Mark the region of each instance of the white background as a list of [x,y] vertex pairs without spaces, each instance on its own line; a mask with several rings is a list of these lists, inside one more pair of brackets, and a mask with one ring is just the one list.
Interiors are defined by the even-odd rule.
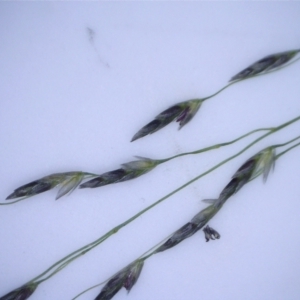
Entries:
[[[255,128],[276,126],[298,116],[300,112],[300,62],[280,71],[236,84],[203,105],[193,120],[181,130],[174,122],[157,133],[131,143],[132,136],[159,113],[177,102],[210,95],[226,84],[231,77],[255,61],[267,55],[300,47],[300,3],[292,2],[213,2],[126,2],[18,3],[0,3],[0,83],[0,130],[1,146],[0,195],[2,202],[17,187],[52,173],[78,170],[101,173],[116,169],[123,163],[133,160],[134,155],[156,158],[163,158],[233,139]],[[201,231],[177,246],[147,260],[138,282],[129,294],[123,288],[113,299],[197,300],[240,299],[300,299],[300,217],[300,163],[299,158],[300,148],[296,148],[280,159],[265,185],[260,178],[247,185],[229,201],[209,224],[221,233],[221,240],[206,243]],[[185,157],[163,164],[150,173],[135,180],[96,189],[77,190],[69,196],[55,201],[56,190],[52,190],[13,205],[0,207],[0,296],[30,280],[61,258],[98,237],[171,191],[238,151],[253,140],[253,136],[238,144],[196,156]],[[83,290],[108,278],[191,219],[195,214],[206,206],[201,199],[216,197],[239,166],[248,158],[266,146],[287,141],[299,134],[300,122],[260,142],[233,161],[181,191],[135,221],[93,250],[38,287],[31,300],[68,300]],[[79,299],[94,299],[99,292],[99,287],[84,295]]]

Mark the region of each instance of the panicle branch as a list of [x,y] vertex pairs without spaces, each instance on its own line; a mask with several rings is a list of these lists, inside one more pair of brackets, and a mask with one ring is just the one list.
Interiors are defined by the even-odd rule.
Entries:
[[[208,151],[226,145],[231,144],[255,132],[262,130],[268,130],[268,132],[255,140],[239,152],[218,164],[209,170],[201,174],[141,211],[126,221],[117,226],[95,241],[73,252],[57,262],[41,274],[22,286],[1,297],[0,300],[26,300],[33,294],[39,284],[50,278],[80,256],[88,252],[125,226],[147,211],[187,186],[238,156],[260,140],[300,119],[298,117],[273,129],[259,129],[251,132],[231,142],[220,144],[188,153],[184,153],[162,160],[154,160],[147,158],[143,158],[123,164],[121,168],[99,175],[80,171],[60,173],[56,173],[31,182],[16,189],[5,200],[20,199],[9,204],[34,196],[59,186],[56,200],[74,191],[77,187],[84,188],[95,188],[136,178],[150,171],[160,164],[176,157]],[[105,285],[97,296],[95,300],[110,300],[123,287],[129,292],[136,283],[144,266],[144,261],[152,255],[172,248],[204,227],[206,241],[220,238],[220,234],[207,224],[217,213],[228,199],[242,188],[245,184],[261,175],[266,182],[271,169],[274,169],[276,159],[299,145],[298,143],[276,155],[275,149],[288,144],[300,138],[300,136],[284,144],[267,147],[250,158],[235,172],[230,181],[224,188],[217,199],[203,200],[211,204],[194,216],[191,220],[176,231],[169,237],[157,246],[148,251],[147,255],[143,255],[107,280]],[[300,51],[297,49],[269,55],[257,61],[231,78],[228,84],[210,96],[203,98],[193,99],[175,104],[159,114],[149,123],[140,129],[133,137],[131,141],[134,141],[159,130],[174,121],[179,122],[179,130],[188,123],[197,113],[203,102],[217,95],[234,83],[260,75],[266,74],[280,69],[293,60]],[[81,182],[92,177],[92,179],[83,183]]]
[[197,99],[194,99],[178,103],[164,111],[155,117],[155,119],[140,129],[132,138],[131,142],[150,134],[151,134],[161,129],[170,123],[175,120],[180,123],[179,129],[189,122],[195,115],[204,101],[214,97],[232,85],[236,83],[259,75],[263,75],[280,69],[288,65],[288,62],[292,63],[299,59],[291,61],[300,51],[300,49],[297,49],[269,55],[257,61],[231,78],[228,84],[213,94],[209,96]]
[[[270,146],[262,150],[247,160],[234,174],[230,181],[221,192],[218,199],[203,200],[212,204],[210,205],[195,215],[191,220],[176,231],[168,238],[152,251],[148,251],[137,260],[128,266],[131,266],[138,261],[144,261],[153,255],[171,248],[175,246],[187,238],[193,235],[207,224],[216,214],[227,200],[239,190],[247,183],[262,174],[265,182],[270,170],[274,165],[276,158],[280,157],[275,155],[275,148],[291,143],[300,137],[300,136],[284,144]],[[126,279],[128,267],[126,267],[113,276],[102,289],[96,300],[107,300],[112,299],[115,294],[123,287]],[[206,242],[212,239],[219,239],[220,235],[217,231],[207,225],[204,230]],[[299,143],[289,148],[288,151],[296,146],[300,145]],[[85,291],[74,298],[74,299],[85,292]],[[278,128],[282,128],[280,125]],[[87,292],[90,288],[86,290]]]
[[[214,216],[220,208],[224,201],[234,194],[237,190],[241,188],[241,181],[244,177],[249,181],[253,176],[255,169],[257,175],[259,172],[263,173],[266,167],[262,167],[261,161],[270,161],[264,157],[273,157],[269,155],[270,151],[267,148],[251,158],[238,169],[234,176],[234,182],[231,181],[224,189],[221,193],[219,199],[223,199],[223,201],[214,200],[210,206],[200,212],[189,222],[172,235],[170,241],[165,243],[157,248],[151,253],[144,257],[139,258],[144,261],[149,257],[157,252],[161,252],[174,246],[186,238],[191,236],[206,224],[210,218]],[[253,141],[250,144],[234,155],[224,160],[207,171],[197,176],[188,182],[173,191],[155,202],[121,224],[112,229],[102,236],[93,242],[75,251],[61,259],[39,275],[23,286],[35,285],[35,287],[39,284],[49,279],[77,258],[85,254],[100,244],[123,227],[127,225],[146,212],[184,188],[220,167],[240,155],[255,144],[270,135],[300,120],[300,116],[295,118],[274,128]],[[286,143],[269,147],[270,149],[286,145],[300,138],[300,136]],[[0,298],[0,300],[18,300],[18,298]],[[16,295],[14,293],[20,289],[18,289],[6,295]],[[249,164],[248,161],[257,161],[256,164]],[[277,158],[287,152],[283,152],[275,158]],[[291,147],[287,151],[295,147],[295,145]],[[219,206],[215,204],[219,202]],[[266,162],[265,166],[269,164]],[[161,247],[159,251],[157,250]]]
[[[17,188],[13,193],[6,198],[6,200],[10,200],[18,198],[20,199],[16,201],[7,203],[0,203],[2,205],[12,204],[25,199],[39,194],[54,188],[55,187],[60,186],[56,199],[58,199],[66,194],[69,194],[79,186],[80,189],[85,188],[95,188],[136,178],[147,173],[160,164],[182,156],[198,154],[230,145],[237,142],[242,139],[247,137],[252,134],[262,131],[272,132],[274,128],[262,128],[251,131],[231,141],[217,144],[191,152],[182,153],[168,158],[158,160],[137,156],[138,160],[123,164],[122,163],[122,168],[99,175],[85,172],[74,172],[58,173],[47,176]],[[93,178],[80,185],[81,182],[91,177]]]

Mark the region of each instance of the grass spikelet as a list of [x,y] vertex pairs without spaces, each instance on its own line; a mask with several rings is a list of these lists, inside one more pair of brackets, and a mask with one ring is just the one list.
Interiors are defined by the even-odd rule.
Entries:
[[115,294],[123,287],[129,292],[137,281],[139,277],[144,264],[144,260],[137,260],[114,275],[106,284],[102,289],[100,293],[95,299],[96,300],[108,300],[112,299]]
[[265,57],[250,65],[250,66],[238,73],[230,79],[230,82],[237,80],[247,79],[248,78],[258,74],[265,73],[269,71],[274,70],[284,65],[296,56],[300,51],[300,49],[296,49],[298,50],[292,50],[275,54],[269,55]]
[[60,188],[56,197],[58,199],[68,193],[70,193],[81,183],[83,179],[92,175],[92,174],[79,171],[75,172],[58,173],[47,176],[24,185],[14,190],[14,192],[7,197],[6,200],[10,200],[18,198],[23,198],[23,199],[31,197],[50,190],[55,187],[59,186]]
[[175,120],[179,123],[179,130],[185,125],[192,119],[199,109],[202,103],[202,99],[193,99],[184,102],[178,103],[164,111],[155,117],[155,119],[146,125],[137,132],[132,138],[131,142],[136,140],[145,136],[153,133],[164,127],[170,123]]
[[29,298],[34,292],[36,289],[38,285],[37,283],[31,283],[16,289],[1,297],[0,300],[25,300]]
[[130,162],[128,163],[122,164],[122,168],[102,174],[80,185],[80,188],[95,188],[103,186],[110,184],[117,183],[125,181],[136,178],[150,171],[162,162],[158,160],[154,160],[147,158],[138,157],[140,160]]

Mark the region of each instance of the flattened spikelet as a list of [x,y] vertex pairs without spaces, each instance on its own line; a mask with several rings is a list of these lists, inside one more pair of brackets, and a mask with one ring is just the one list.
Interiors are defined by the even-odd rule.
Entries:
[[194,116],[196,114],[202,103],[202,99],[194,99],[179,103],[178,103],[171,107],[167,109],[155,117],[155,119],[140,129],[132,138],[131,142],[136,140],[145,136],[153,133],[164,127],[170,123],[175,120],[180,123],[179,129],[188,123]]
[[117,183],[136,178],[150,171],[158,165],[161,162],[157,160],[151,160],[153,159],[139,157],[139,160],[126,163],[122,164],[122,168],[113,171],[107,172],[80,185],[80,188],[95,188],[103,186],[110,184]]
[[298,48],[297,50],[293,50],[275,54],[269,55],[254,63],[231,78],[230,82],[233,81],[238,80],[245,79],[252,76],[257,75],[261,73],[266,72],[273,70],[282,66],[288,62],[297,55],[300,51]]
[[17,198],[26,198],[31,197],[49,190],[57,186],[60,186],[56,199],[58,199],[68,193],[71,193],[82,181],[86,176],[90,176],[91,174],[79,171],[77,172],[72,172],[58,173],[47,176],[40,179],[24,185],[18,188],[11,194],[5,200],[9,200]]

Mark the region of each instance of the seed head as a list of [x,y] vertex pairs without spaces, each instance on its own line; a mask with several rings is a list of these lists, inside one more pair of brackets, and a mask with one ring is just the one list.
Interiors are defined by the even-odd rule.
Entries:
[[263,174],[263,180],[265,183],[272,168],[274,171],[275,166],[276,156],[275,148],[271,147],[269,147],[259,152],[255,158],[256,162],[255,168],[251,176],[250,180],[251,180],[262,174]]
[[137,281],[139,277],[144,264],[144,260],[138,260],[126,267],[116,274],[107,283],[102,289],[100,293],[95,299],[96,300],[108,300],[112,299],[115,294],[123,287],[129,292]]
[[147,158],[138,157],[139,160],[123,164],[122,168],[112,171],[105,173],[90,180],[80,185],[80,188],[95,188],[114,183],[122,182],[128,180],[136,178],[150,171],[157,166],[161,162],[158,160],[154,160]]
[[164,251],[173,247],[194,234],[199,230],[215,215],[218,210],[214,205],[211,205],[206,208],[202,210],[197,214],[193,217],[191,221],[183,226],[178,230],[163,244],[156,249],[156,253]]
[[244,163],[236,172],[233,176],[231,180],[225,187],[220,194],[219,198],[213,201],[215,207],[220,207],[224,204],[226,200],[238,191],[247,183],[263,173],[263,181],[265,182],[271,169],[275,166],[276,155],[274,147],[267,147],[253,156]]
[[161,113],[155,117],[155,119],[146,125],[136,133],[133,137],[131,141],[133,141],[145,136],[153,133],[164,127],[170,123],[175,120],[179,123],[179,130],[192,119],[197,112],[200,107],[202,103],[202,99],[193,99],[183,102],[179,103],[169,108]]
[[275,54],[270,55],[265,57],[251,65],[231,78],[230,82],[232,81],[244,79],[265,72],[263,73],[273,70],[282,66],[288,62],[297,55],[300,51],[300,49],[296,49],[298,50],[293,50]]
[[29,298],[34,292],[36,289],[38,285],[39,284],[33,283],[26,285],[10,292],[7,294],[1,297],[0,300],[25,300]]
[[199,230],[196,224],[190,222],[188,223],[187,223],[178,230],[164,243],[156,249],[156,253],[164,251],[171,248],[175,246],[181,242],[185,239],[191,236]]
[[123,285],[128,292],[130,292],[130,291],[137,281],[139,277],[143,267],[144,263],[144,261],[141,261],[139,260],[131,266],[128,271],[127,274],[125,281],[124,281]]
[[57,186],[60,186],[56,199],[58,199],[68,193],[71,193],[81,182],[85,176],[90,174],[82,172],[74,172],[58,173],[47,176],[22,186],[18,188],[11,194],[5,200],[9,200],[22,197],[27,198],[52,189]]

